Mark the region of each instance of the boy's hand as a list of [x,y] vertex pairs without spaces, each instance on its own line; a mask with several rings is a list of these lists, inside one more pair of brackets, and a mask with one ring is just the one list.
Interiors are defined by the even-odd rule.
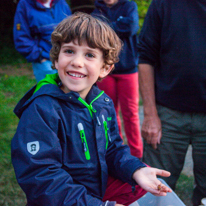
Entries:
[[123,206],[125,205],[119,204],[115,204],[115,206]]
[[46,59],[42,59],[41,62],[42,63],[48,60]]
[[153,195],[160,196],[166,196],[167,192],[172,192],[172,190],[159,181],[156,176],[159,175],[159,176],[168,177],[170,176],[170,172],[163,170],[162,170],[155,168],[147,167],[145,167],[135,171],[133,175],[133,178],[137,183],[141,187],[148,192],[152,193]]

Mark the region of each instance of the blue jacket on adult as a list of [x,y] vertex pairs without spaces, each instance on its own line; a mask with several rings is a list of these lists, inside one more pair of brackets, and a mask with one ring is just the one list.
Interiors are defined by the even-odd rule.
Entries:
[[139,63],[149,64],[154,66],[155,78],[155,97],[158,104],[178,111],[187,112],[201,112],[206,113],[206,35],[205,37],[206,29],[206,1],[202,0],[183,0],[179,1],[175,0],[153,0],[150,6],[144,22],[144,24],[139,37],[139,51],[140,55],[139,59]]
[[127,0],[118,0],[118,2],[110,8],[106,6],[106,5],[103,0],[97,0],[95,1],[95,5],[96,9],[93,12],[93,14],[101,14],[110,20],[111,24],[111,26],[121,39],[123,42],[123,49],[120,54],[119,59],[120,57],[120,61],[116,64],[115,65],[115,69],[112,74],[126,74],[133,73],[137,72],[138,58],[138,53],[137,48],[138,38],[137,33],[139,29],[139,19],[138,15],[137,6],[135,2]]
[[64,206],[80,205],[97,206],[104,205],[102,198],[106,190],[108,174],[132,185],[136,184],[132,178],[132,175],[136,169],[146,166],[131,154],[127,145],[122,145],[122,140],[119,135],[113,103],[110,98],[95,86],[93,86],[88,95],[86,101],[80,98],[79,94],[75,92],[71,92],[66,94],[61,90],[56,82],[52,79],[56,74],[52,76],[47,74],[47,79],[52,77],[47,83],[40,81],[36,93],[34,87],[23,97],[17,105],[14,111],[20,120],[16,133],[12,140],[11,146],[12,150],[12,161],[18,182],[26,194],[29,206],[35,205]]
[[49,53],[51,48],[51,34],[56,26],[66,17],[71,14],[70,8],[69,7],[65,0],[53,0],[52,3],[51,8],[44,7],[41,3],[36,0],[20,0],[17,7],[14,19],[14,26],[13,30],[15,47],[19,53],[20,53],[30,62],[39,62],[43,59],[50,59]]

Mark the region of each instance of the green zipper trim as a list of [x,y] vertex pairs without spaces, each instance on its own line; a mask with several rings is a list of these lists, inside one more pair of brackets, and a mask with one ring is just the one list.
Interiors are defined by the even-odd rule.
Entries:
[[[82,125],[83,126],[78,127],[81,139],[84,146],[84,150],[86,159],[89,160],[90,160],[91,157],[90,156],[89,150],[87,142],[85,133],[83,127],[84,126],[80,123],[78,123]],[[93,101],[89,104],[86,102],[80,97],[78,99],[81,103],[87,107],[92,118],[93,118],[93,114],[92,112],[96,113],[96,110],[93,108],[92,103],[100,97],[104,92],[103,90],[96,98],[93,99],[95,100],[91,100]]]
[[105,133],[106,139],[106,150],[108,147],[108,140],[109,142],[108,137],[108,130],[109,130],[107,126],[107,122],[105,120],[103,124],[104,124]]
[[104,117],[104,115],[102,115],[104,128],[105,132],[106,142],[106,150],[108,148],[108,144],[109,140],[108,133],[109,128],[107,126],[107,122]]
[[59,81],[59,78],[58,73],[54,73],[56,74],[47,74],[45,78],[38,82],[38,84],[36,86],[35,90],[33,94],[37,92],[43,85],[49,84],[53,84],[57,86],[58,86],[57,81]]
[[97,97],[93,99],[91,103],[89,104],[84,100],[80,97],[78,99],[81,103],[87,107],[89,111],[92,118],[93,118],[93,113],[92,112],[96,113],[96,110],[93,108],[92,103],[100,97],[104,92],[105,91],[101,91],[101,92]]

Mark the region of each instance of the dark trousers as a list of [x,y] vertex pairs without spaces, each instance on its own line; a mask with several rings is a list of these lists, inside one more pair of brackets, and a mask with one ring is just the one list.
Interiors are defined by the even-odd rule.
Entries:
[[157,107],[159,116],[161,120],[162,126],[162,134],[161,143],[155,151],[150,145],[148,145],[144,140],[144,146],[143,161],[149,165],[155,167],[167,170],[171,172],[171,176],[167,178],[163,178],[173,190],[175,190],[175,186],[183,167],[186,154],[189,144],[193,145],[192,146],[192,154],[194,165],[194,169],[195,185],[193,193],[193,205],[196,206],[200,205],[200,202],[203,197],[206,197],[206,114],[196,113],[188,113],[175,111],[165,107],[157,105]]

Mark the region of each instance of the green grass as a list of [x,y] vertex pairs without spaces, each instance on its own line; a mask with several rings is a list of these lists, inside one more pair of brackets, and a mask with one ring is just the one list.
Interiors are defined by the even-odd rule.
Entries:
[[0,205],[3,206],[21,206],[25,205],[26,201],[25,200],[25,196],[20,188],[17,183],[14,172],[11,162],[10,147],[11,140],[15,132],[18,122],[18,118],[14,115],[13,111],[14,107],[19,100],[29,88],[30,88],[35,84],[35,80],[30,77],[26,76],[9,76],[6,74],[2,74],[4,75],[0,75],[0,142],[1,140],[0,149],[0,174],[1,172],[0,179]]
[[194,185],[194,177],[192,176],[188,176],[184,174],[181,174],[176,186],[176,190],[175,191],[179,198],[184,202],[186,206],[192,206],[191,197],[192,199],[192,193]]

